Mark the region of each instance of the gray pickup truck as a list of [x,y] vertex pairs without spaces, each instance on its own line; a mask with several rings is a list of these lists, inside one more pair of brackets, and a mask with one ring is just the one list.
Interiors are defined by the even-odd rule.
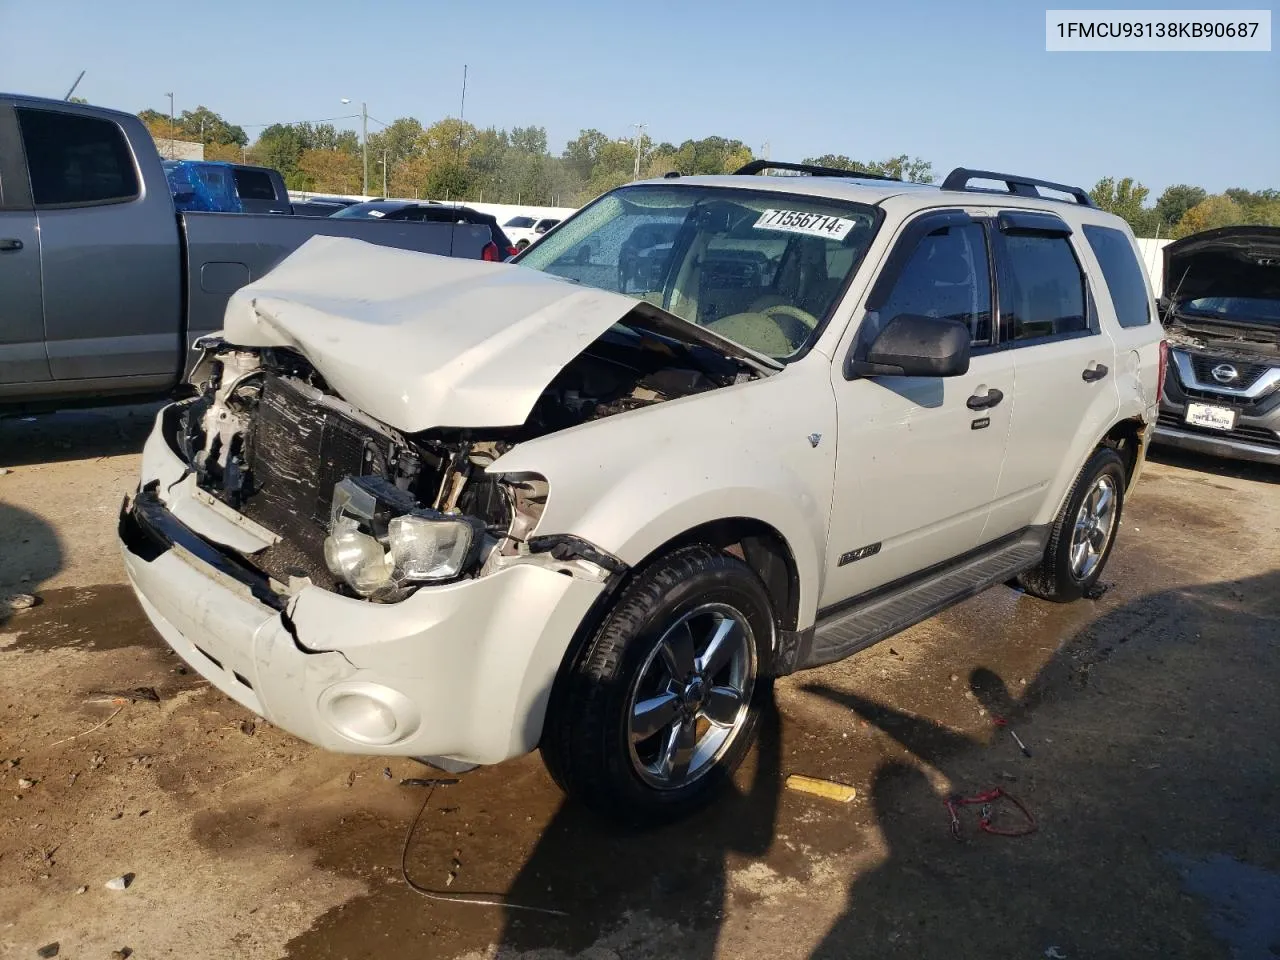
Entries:
[[266,214],[180,213],[175,208],[159,154],[145,126],[132,114],[53,100],[0,93],[0,410],[44,408],[160,397],[177,386],[196,357],[191,346],[199,336],[221,328],[228,295],[268,271],[313,235],[343,236],[416,251],[481,259],[503,259],[484,224],[391,222]]

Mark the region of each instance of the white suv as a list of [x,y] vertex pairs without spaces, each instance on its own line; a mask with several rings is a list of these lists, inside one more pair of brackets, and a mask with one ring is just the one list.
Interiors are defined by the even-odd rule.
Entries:
[[514,216],[503,227],[504,231],[518,250],[523,250],[561,222],[561,218],[547,217]]
[[[321,236],[232,298],[221,337],[205,339],[190,397],[164,409],[144,450],[141,487],[120,516],[124,560],[144,610],[172,647],[223,692],[295,735],[335,751],[407,755],[450,769],[497,762],[539,748],[559,784],[611,813],[675,815],[710,797],[744,755],[773,677],[841,659],[988,587],[1015,578],[1036,597],[1065,602],[1086,594],[1101,575],[1156,418],[1164,351],[1148,283],[1124,221],[1093,208],[1079,188],[960,168],[939,189],[775,163],[793,176],[762,175],[759,162],[737,175],[653,180],[603,195],[510,265],[463,262]],[[1113,289],[1145,289],[1146,316],[1118,318]]]

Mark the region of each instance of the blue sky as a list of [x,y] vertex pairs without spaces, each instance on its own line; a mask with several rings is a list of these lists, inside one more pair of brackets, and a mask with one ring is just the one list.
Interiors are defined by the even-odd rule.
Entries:
[[88,71],[77,93],[96,103],[127,109],[167,109],[166,91],[174,91],[178,111],[204,103],[255,135],[264,123],[327,119],[353,110],[339,99],[366,100],[371,115],[385,122],[409,114],[428,122],[458,112],[463,63],[469,66],[465,117],[480,126],[544,125],[555,151],[585,126],[624,136],[638,120],[658,142],[715,134],[742,139],[758,151],[767,140],[773,159],[796,159],[831,152],[870,160],[904,152],[931,160],[938,174],[963,164],[1091,185],[1102,175],[1133,176],[1158,192],[1170,183],[1191,182],[1211,189],[1280,187],[1280,53],[1047,53],[1044,49],[1044,5],[1025,2],[762,2],[751,0],[626,4],[569,0],[452,4],[379,0],[356,3],[327,0],[224,0],[202,5],[142,0],[115,3],[0,0],[0,90],[62,97],[80,69]]

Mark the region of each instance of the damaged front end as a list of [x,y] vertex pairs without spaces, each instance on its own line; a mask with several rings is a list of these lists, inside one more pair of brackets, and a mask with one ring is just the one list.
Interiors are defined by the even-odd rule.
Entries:
[[211,336],[198,343],[204,352],[191,377],[193,395],[167,409],[161,427],[168,445],[184,462],[198,489],[242,517],[268,546],[243,555],[245,560],[293,594],[309,584],[378,603],[395,603],[422,586],[480,577],[515,564],[530,563],[599,582],[625,566],[605,551],[569,536],[534,536],[549,494],[547,480],[538,474],[489,472],[492,465],[516,444],[582,423],[755,377],[741,362],[712,355],[705,349],[627,330],[600,337],[555,376],[521,425],[495,428],[436,428],[409,434],[371,417],[344,400],[301,353],[288,347],[242,347]]

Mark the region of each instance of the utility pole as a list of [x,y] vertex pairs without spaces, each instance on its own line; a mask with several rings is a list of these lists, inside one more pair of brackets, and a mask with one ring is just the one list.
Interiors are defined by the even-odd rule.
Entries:
[[464,71],[463,75],[461,95],[460,114],[459,119],[461,120],[465,119],[465,101],[467,77],[468,66],[464,63]]
[[170,117],[169,140],[169,158],[172,159],[176,158],[176,151],[175,136],[176,130],[174,100],[174,95],[172,91],[165,94],[170,99]]
[[[362,123],[361,139],[362,145],[363,187],[363,195],[368,197],[368,166],[367,143],[367,122],[368,118],[367,107],[367,103],[362,102],[362,111],[361,115]],[[340,102],[344,104],[349,104],[352,102],[350,98],[340,98]]]
[[640,170],[642,155],[642,140],[643,130],[647,127],[647,123],[634,123],[633,126],[637,129],[635,141],[636,147],[636,155],[634,165],[633,181],[640,179]]
[[383,188],[382,195],[385,199],[388,195],[387,180],[388,158],[388,150],[384,148],[383,153],[382,168],[383,166]]

